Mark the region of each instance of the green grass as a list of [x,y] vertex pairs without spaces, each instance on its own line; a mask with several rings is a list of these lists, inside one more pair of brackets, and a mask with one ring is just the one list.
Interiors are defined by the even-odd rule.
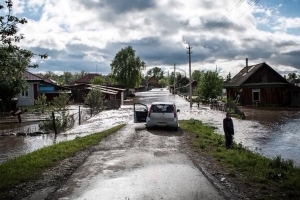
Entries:
[[233,143],[232,148],[227,151],[225,147],[225,136],[214,133],[214,128],[204,124],[200,121],[191,119],[192,120],[180,121],[181,128],[193,136],[193,147],[201,149],[203,153],[214,158],[222,167],[230,172],[235,177],[244,182],[250,182],[260,186],[262,188],[273,188],[278,194],[276,195],[286,194],[290,198],[300,198],[300,168],[296,167],[291,160],[284,160],[279,156],[273,159],[270,159],[246,149],[240,144]]
[[110,129],[83,137],[79,137],[73,140],[69,141],[61,142],[57,144],[43,148],[28,154],[17,157],[4,163],[0,165],[0,194],[7,190],[17,185],[34,179],[41,175],[42,171],[49,167],[54,166],[58,162],[66,158],[73,156],[77,152],[88,148],[98,144],[102,139],[115,132],[122,128],[125,125],[119,125]]

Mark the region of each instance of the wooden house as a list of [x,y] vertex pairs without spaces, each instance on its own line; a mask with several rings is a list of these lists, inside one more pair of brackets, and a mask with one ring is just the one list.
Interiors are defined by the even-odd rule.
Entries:
[[17,106],[33,106],[35,102],[34,102],[38,97],[39,95],[44,94],[46,95],[48,101],[52,101],[54,97],[59,95],[59,93],[64,92],[71,93],[71,91],[69,88],[60,86],[53,83],[48,80],[45,80],[34,74],[29,72],[30,71],[24,71],[23,75],[27,82],[28,82],[29,86],[28,90],[24,91],[22,91],[15,97],[18,99]]
[[153,76],[148,79],[148,83],[151,85],[154,85],[158,84],[158,80],[159,81],[157,77],[155,76]]
[[100,74],[96,73],[89,73],[84,76],[73,82],[73,85],[87,84],[91,83],[92,80],[96,77],[101,76]]
[[[175,85],[176,89],[176,93],[184,95],[188,95],[189,93],[189,89],[190,79],[186,77],[182,77]],[[197,82],[193,80],[192,83],[192,89],[194,92],[195,87],[197,86]]]
[[292,104],[292,100],[297,92],[298,90],[283,77],[265,62],[254,65],[248,66],[248,59],[246,59],[246,66],[237,74],[230,80],[224,83],[224,87],[226,90],[227,95],[227,99],[237,100],[241,105],[264,105],[275,106],[273,105],[282,106],[284,105],[289,106],[297,106]]

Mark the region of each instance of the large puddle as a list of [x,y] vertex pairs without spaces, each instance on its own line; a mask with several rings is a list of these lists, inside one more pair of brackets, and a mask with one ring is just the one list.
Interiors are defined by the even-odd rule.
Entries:
[[[235,131],[234,140],[252,150],[260,153],[269,157],[273,157],[280,155],[285,159],[290,159],[294,160],[295,164],[300,165],[300,158],[299,154],[300,150],[300,112],[291,110],[270,110],[264,109],[242,108],[249,120],[242,120],[234,119]],[[83,125],[77,125],[72,129],[63,134],[61,134],[56,137],[52,134],[35,137],[17,137],[13,136],[5,137],[0,137],[0,163],[10,158],[33,151],[45,146],[51,145],[60,141],[71,140],[78,136],[82,136],[107,129],[115,125],[123,123],[133,123],[133,105],[124,105],[118,110],[104,111],[88,120]],[[138,93],[133,101],[124,102],[127,104],[131,104],[134,102],[139,102],[148,105],[152,102],[157,101],[170,101],[175,102],[177,106],[181,111],[179,114],[179,119],[188,119],[192,118],[201,120],[206,123],[209,123],[218,128],[217,132],[222,135],[222,122],[225,114],[219,111],[212,110],[208,107],[202,107],[198,108],[195,104],[191,110],[189,107],[189,103],[181,97],[170,94],[167,90],[156,89],[151,91]]]

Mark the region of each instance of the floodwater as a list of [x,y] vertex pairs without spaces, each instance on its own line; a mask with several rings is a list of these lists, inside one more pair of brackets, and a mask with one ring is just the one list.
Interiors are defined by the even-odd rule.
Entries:
[[[194,104],[191,110],[187,101],[181,97],[172,95],[165,89],[154,89],[147,92],[136,93],[136,98],[132,101],[127,101],[124,106],[118,110],[111,110],[102,112],[88,120],[82,125],[77,125],[72,129],[56,137],[52,134],[34,137],[18,137],[12,136],[4,137],[0,137],[0,163],[19,155],[34,151],[45,146],[51,145],[61,141],[69,140],[104,130],[116,125],[124,123],[133,124],[133,102],[139,102],[148,105],[152,102],[157,101],[171,101],[176,103],[177,108],[181,110],[178,115],[180,120],[193,118],[201,120],[212,125],[217,128],[217,133],[222,134],[222,121],[226,114],[220,111],[212,110],[208,107],[202,106],[199,108]],[[237,143],[241,143],[248,148],[261,154],[270,157],[280,156],[285,159],[292,159],[296,165],[300,165],[300,115],[300,111],[292,110],[281,110],[241,108],[247,116],[247,120],[233,119],[235,128],[235,134],[234,139]]]

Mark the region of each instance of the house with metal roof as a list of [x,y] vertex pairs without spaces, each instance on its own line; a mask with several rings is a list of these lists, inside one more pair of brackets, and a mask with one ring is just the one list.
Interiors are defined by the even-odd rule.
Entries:
[[291,100],[295,97],[294,94],[297,94],[297,88],[287,80],[283,77],[265,62],[249,66],[248,65],[248,59],[246,59],[246,66],[237,74],[230,80],[229,80],[224,83],[224,87],[226,90],[227,95],[227,99],[235,100],[242,105],[275,105],[280,106],[284,105],[289,106],[294,106]]
[[63,91],[71,94],[71,90],[68,88],[57,85],[47,80],[45,80],[34,74],[28,71],[23,72],[23,76],[26,80],[28,82],[29,86],[28,90],[24,91],[21,91],[18,95],[17,93],[16,97],[18,100],[17,106],[30,106],[34,105],[34,101],[38,98],[39,94],[45,94],[47,98],[48,101],[52,100],[55,96],[57,96]]

